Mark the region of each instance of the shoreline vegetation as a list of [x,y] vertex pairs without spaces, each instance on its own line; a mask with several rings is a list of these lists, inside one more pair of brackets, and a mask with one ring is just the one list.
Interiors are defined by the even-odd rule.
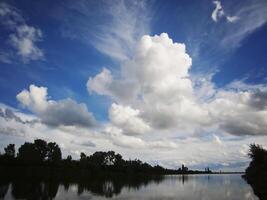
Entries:
[[154,175],[197,174],[244,174],[244,172],[212,172],[207,166],[204,171],[198,170],[191,170],[187,167],[183,165],[177,169],[168,169],[159,165],[153,166],[145,162],[143,162],[137,159],[133,160],[124,160],[121,155],[116,153],[113,151],[109,151],[105,152],[101,151],[96,152],[89,156],[82,152],[79,160],[73,160],[70,154],[66,158],[62,158],[62,154],[59,145],[53,142],[47,142],[41,139],[37,139],[32,143],[26,142],[18,148],[18,152],[16,153],[15,144],[9,144],[4,149],[4,154],[0,154],[0,177],[17,178],[46,178],[51,176],[58,179],[79,179],[77,178],[85,179],[91,176],[107,176],[111,174],[132,175]]
[[133,160],[124,160],[121,155],[111,151],[105,152],[99,151],[89,156],[82,152],[79,160],[73,160],[70,155],[63,159],[62,156],[61,150],[58,144],[51,142],[47,142],[37,138],[33,143],[26,142],[18,148],[17,155],[16,153],[15,144],[9,144],[4,150],[4,154],[0,154],[0,177],[19,178],[19,177],[36,178],[44,178],[51,177],[61,179],[85,179],[91,176],[107,176],[111,174],[132,175],[156,175],[179,174],[209,174],[214,173],[207,167],[204,171],[198,170],[191,170],[183,165],[178,169],[166,169],[159,165],[153,166],[145,162],[143,162],[137,159]]
[[251,161],[243,176],[243,178],[248,182],[246,183],[250,184],[253,189],[254,193],[258,196],[260,200],[266,200],[267,198],[267,150],[262,148],[262,146],[254,144],[250,144],[250,149],[248,154],[251,159]]

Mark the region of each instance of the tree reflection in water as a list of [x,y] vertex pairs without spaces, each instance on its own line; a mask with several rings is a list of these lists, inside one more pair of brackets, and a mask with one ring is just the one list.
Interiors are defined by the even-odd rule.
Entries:
[[12,196],[16,199],[51,199],[55,197],[57,193],[59,185],[59,182],[54,181],[46,182],[41,182],[36,180],[34,181],[16,180],[12,182],[11,181],[12,189]]
[[8,190],[9,182],[4,180],[1,180],[0,178],[0,197],[1,199],[4,198],[4,197]]
[[109,198],[113,197],[115,195],[119,195],[123,187],[125,187],[138,190],[141,186],[145,186],[152,182],[159,183],[163,180],[163,176],[115,176],[110,176],[106,177],[91,177],[90,180],[77,180],[74,181],[70,180],[66,180],[62,181],[56,180],[45,181],[39,180],[30,180],[18,179],[9,181],[5,180],[0,180],[0,198],[4,198],[7,192],[9,187],[11,188],[11,194],[14,199],[27,199],[31,200],[40,199],[44,200],[48,199],[52,199],[56,197],[58,190],[60,185],[64,186],[65,191],[68,191],[70,189],[70,185],[77,185],[77,195],[80,195],[85,192],[89,192],[95,195],[103,196]]
[[108,198],[117,199],[127,199],[131,200],[138,199],[148,200],[155,199],[167,199],[171,200],[180,199],[188,200],[199,199],[236,200],[257,200],[258,198],[254,195],[251,187],[242,179],[240,174],[230,175],[182,175],[150,176],[132,175],[130,176],[125,174],[123,175],[113,174],[104,176],[102,173],[102,176],[92,177],[86,177],[78,179],[71,178],[60,179],[56,179],[52,176],[48,179],[40,181],[40,180],[18,179],[6,180],[0,179],[0,198],[9,199],[28,199],[33,200],[60,199],[58,200],[67,199],[92,199],[103,200]]

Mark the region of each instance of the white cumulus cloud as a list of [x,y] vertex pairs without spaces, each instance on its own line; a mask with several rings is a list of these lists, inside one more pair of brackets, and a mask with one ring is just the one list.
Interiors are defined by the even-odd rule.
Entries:
[[120,147],[136,149],[141,148],[145,148],[147,143],[140,138],[133,136],[124,135],[123,132],[123,130],[114,126],[108,126],[104,129],[104,133],[109,137],[113,144],[118,146]]
[[[93,91],[101,95],[106,95],[112,98],[116,103],[112,104],[109,113],[110,123],[115,126],[121,129],[121,133],[130,135],[140,133],[148,133],[159,130],[174,132],[184,132],[188,134],[196,134],[199,130],[215,128],[219,131],[236,135],[266,135],[267,131],[266,127],[267,121],[266,93],[267,88],[265,85],[246,87],[246,90],[233,83],[230,89],[230,84],[225,88],[217,89],[213,83],[211,77],[199,79],[191,78],[189,71],[192,63],[190,56],[186,53],[186,49],[184,44],[173,42],[165,32],[160,35],[150,36],[146,35],[142,37],[138,44],[133,58],[123,64],[121,68],[120,75],[114,78],[111,71],[105,69],[93,78],[89,78],[87,85],[91,93]],[[130,81],[132,87],[127,87]],[[113,87],[118,83],[118,87]],[[129,94],[125,96],[119,94]]]
[[[185,45],[180,43],[175,43],[170,39],[166,33],[152,37],[147,35],[142,37],[137,46],[136,52],[132,59],[122,66],[121,71],[121,76],[117,79],[112,78],[110,71],[104,70],[93,78],[89,78],[87,86],[90,90],[102,95],[104,94],[112,97],[117,101],[119,105],[125,102],[131,104],[130,107],[140,111],[139,116],[150,125],[155,128],[166,129],[173,127],[188,128],[192,129],[192,124],[204,124],[208,123],[209,119],[208,113],[198,105],[194,96],[193,85],[189,77],[189,72],[192,62],[191,58],[186,52]],[[120,87],[111,87],[115,82],[121,82]],[[127,93],[126,98],[122,95],[117,95]],[[132,87],[127,87],[130,81]]]
[[136,109],[134,109],[129,106],[124,106],[113,103],[110,108],[109,113],[109,117],[112,123],[113,124],[121,128],[126,135],[131,135],[142,134],[147,132],[150,130],[150,126],[146,123],[144,121],[140,116],[140,111]]
[[228,133],[236,135],[267,135],[267,118],[266,95],[266,91],[239,91],[233,90],[227,91],[219,91],[213,101],[208,104],[208,108],[214,120],[214,123],[218,123],[219,127]]
[[82,103],[80,104],[71,99],[65,99],[57,101],[51,100],[48,99],[47,88],[45,87],[39,87],[34,85],[30,85],[29,90],[24,89],[17,95],[17,99],[23,106],[27,108],[41,118],[42,122],[49,125],[54,126],[61,126],[59,125],[68,126],[76,126],[91,127],[95,125],[95,120],[92,113],[88,112],[86,105]]

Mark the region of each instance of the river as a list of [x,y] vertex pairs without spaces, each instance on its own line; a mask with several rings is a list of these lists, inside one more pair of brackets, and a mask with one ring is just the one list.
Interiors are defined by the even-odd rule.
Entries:
[[254,194],[252,188],[242,179],[240,174],[225,174],[217,175],[213,174],[211,175],[187,175],[183,176],[179,175],[169,175],[151,179],[138,177],[121,179],[116,177],[98,180],[96,179],[89,180],[77,183],[73,182],[66,182],[48,181],[44,182],[20,180],[12,181],[10,182],[0,181],[0,198],[13,200],[14,199],[68,199],[72,200],[89,199],[120,199],[157,200],[163,199],[172,200],[174,199],[185,200],[259,200]]

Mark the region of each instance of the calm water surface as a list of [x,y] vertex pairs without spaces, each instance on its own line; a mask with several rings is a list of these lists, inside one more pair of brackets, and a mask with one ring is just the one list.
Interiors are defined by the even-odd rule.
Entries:
[[124,181],[114,179],[106,179],[101,181],[93,180],[81,183],[70,183],[48,182],[31,182],[27,181],[3,182],[0,183],[0,198],[7,199],[67,199],[71,200],[90,199],[140,199],[138,200],[164,199],[173,200],[171,199],[190,200],[259,200],[253,193],[252,189],[241,177],[241,175],[188,175],[183,177],[179,175],[174,175],[172,176],[165,176],[160,178],[148,180],[137,179]]

